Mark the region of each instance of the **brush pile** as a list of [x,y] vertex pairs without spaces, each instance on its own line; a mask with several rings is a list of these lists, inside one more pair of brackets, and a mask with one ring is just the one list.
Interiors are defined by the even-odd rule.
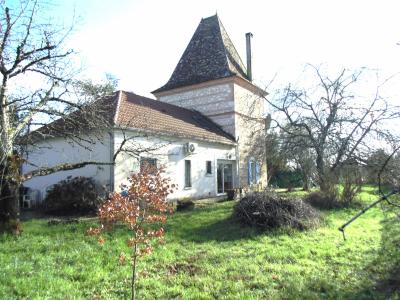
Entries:
[[256,227],[262,229],[267,229],[283,227],[288,227],[300,230],[304,230],[318,227],[320,220],[320,215],[317,210],[307,203],[300,199],[294,198],[284,198],[272,192],[268,191],[264,192],[248,194],[237,203],[234,209],[234,216],[241,224]]

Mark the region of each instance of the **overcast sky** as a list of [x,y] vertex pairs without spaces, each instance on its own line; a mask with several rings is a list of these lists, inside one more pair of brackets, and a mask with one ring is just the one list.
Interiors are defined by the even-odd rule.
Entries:
[[67,23],[75,11],[78,20],[76,28],[70,38],[69,45],[79,52],[79,56],[85,69],[85,75],[94,79],[101,78],[105,72],[111,73],[119,79],[119,88],[147,96],[154,90],[166,83],[174,69],[201,19],[217,13],[245,63],[245,33],[251,31],[254,35],[252,43],[253,53],[253,72],[255,80],[261,86],[266,84],[277,74],[276,84],[280,84],[298,79],[305,62],[317,65],[323,63],[332,74],[342,67],[353,68],[367,67],[381,70],[383,77],[400,71],[400,32],[400,1],[349,1],[336,0],[314,1],[283,0],[277,1],[222,1],[215,0],[189,1],[170,0],[166,1],[136,0],[92,0],[66,1],[56,0],[53,10],[48,12],[55,18]]

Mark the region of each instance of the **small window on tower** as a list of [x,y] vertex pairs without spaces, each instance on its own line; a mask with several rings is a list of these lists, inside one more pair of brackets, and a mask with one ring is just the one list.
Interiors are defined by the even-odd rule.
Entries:
[[212,162],[210,161],[206,161],[206,174],[208,175],[212,174]]

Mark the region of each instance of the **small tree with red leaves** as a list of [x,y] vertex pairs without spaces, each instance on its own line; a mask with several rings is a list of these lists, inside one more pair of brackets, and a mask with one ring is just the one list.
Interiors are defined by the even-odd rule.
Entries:
[[[131,233],[131,237],[127,240],[127,245],[132,249],[131,254],[131,264],[132,268],[131,285],[131,293],[132,299],[136,299],[137,263],[139,257],[152,252],[155,241],[163,242],[164,232],[162,225],[166,222],[168,213],[172,213],[172,209],[168,204],[166,198],[175,189],[175,185],[170,185],[170,179],[162,176],[164,172],[164,168],[157,168],[147,165],[138,173],[131,175],[128,185],[122,187],[122,193],[114,193],[109,200],[100,207],[98,214],[100,225],[98,228],[90,228],[87,233],[98,236],[99,243],[104,244],[105,240],[101,233],[105,231],[109,231],[117,224],[123,224],[127,226]],[[119,258],[120,264],[124,264],[126,259],[123,251]]]

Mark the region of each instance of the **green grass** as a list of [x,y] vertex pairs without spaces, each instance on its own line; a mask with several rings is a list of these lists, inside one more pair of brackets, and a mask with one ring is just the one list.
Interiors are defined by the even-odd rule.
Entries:
[[[354,209],[323,211],[325,218],[322,226],[317,230],[302,232],[279,230],[264,233],[237,225],[231,218],[233,201],[203,206],[192,211],[177,213],[170,219],[166,227],[166,244],[157,248],[155,252],[140,262],[139,299],[347,299],[400,299],[399,294],[391,294],[400,272],[400,227],[399,220],[385,214],[378,208],[371,210],[348,228],[345,242],[337,228],[358,211]],[[93,239],[84,235],[85,229],[94,224],[89,221],[78,224],[48,226],[46,220],[32,220],[24,223],[24,231],[22,237],[0,236],[0,299],[123,299],[128,291],[130,274],[129,266],[118,266],[118,254],[128,250],[125,244],[127,233],[121,229],[113,233],[112,240],[101,246]],[[369,187],[362,194],[362,202],[368,203],[377,197]]]

